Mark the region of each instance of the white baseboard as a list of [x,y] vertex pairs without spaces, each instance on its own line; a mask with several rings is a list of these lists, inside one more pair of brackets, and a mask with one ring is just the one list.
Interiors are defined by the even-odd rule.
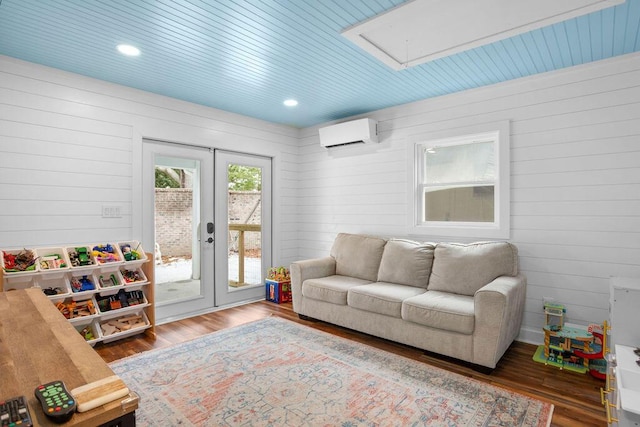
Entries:
[[531,344],[539,345],[544,343],[544,334],[542,328],[538,329],[535,329],[524,327],[520,329],[520,334],[516,338],[517,341],[523,342]]

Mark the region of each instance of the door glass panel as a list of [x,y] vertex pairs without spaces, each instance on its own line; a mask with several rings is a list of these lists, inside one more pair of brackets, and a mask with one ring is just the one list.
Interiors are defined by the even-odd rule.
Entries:
[[230,291],[248,286],[261,284],[262,258],[262,193],[262,168],[234,163],[229,163],[227,168],[228,196],[228,285]]
[[198,297],[202,294],[200,264],[201,255],[200,250],[200,160],[160,156],[155,157],[155,249],[156,255],[155,278],[156,282],[155,295],[156,303],[161,304]]

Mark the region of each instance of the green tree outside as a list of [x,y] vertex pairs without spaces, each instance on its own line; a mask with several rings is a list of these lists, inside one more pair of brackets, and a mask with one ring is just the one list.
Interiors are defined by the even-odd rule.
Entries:
[[261,191],[261,168],[256,167],[252,167],[234,164],[230,164],[228,168],[228,172],[229,190],[234,191]]
[[181,186],[179,182],[172,177],[165,171],[159,168],[155,168],[155,188],[180,188]]

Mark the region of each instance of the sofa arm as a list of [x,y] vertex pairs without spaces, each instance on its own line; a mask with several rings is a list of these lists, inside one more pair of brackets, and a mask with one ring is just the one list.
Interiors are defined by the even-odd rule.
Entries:
[[304,281],[308,279],[325,277],[335,275],[336,271],[336,262],[334,258],[330,256],[327,257],[298,261],[291,264],[290,269],[292,298],[294,311],[298,312],[297,308],[302,295],[302,285]]
[[526,277],[520,274],[516,276],[500,276],[477,291],[474,296],[475,325],[474,334],[474,363],[493,368],[519,333],[524,310],[526,287]]

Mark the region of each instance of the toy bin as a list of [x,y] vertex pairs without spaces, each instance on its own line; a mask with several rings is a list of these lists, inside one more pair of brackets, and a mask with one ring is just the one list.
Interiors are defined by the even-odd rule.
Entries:
[[26,289],[38,286],[36,282],[36,275],[22,275],[18,274],[14,276],[5,275],[4,291],[10,291],[22,289]]
[[21,248],[19,249],[8,249],[0,251],[0,262],[6,276],[32,274],[39,271],[36,252],[32,249]]
[[139,241],[127,241],[125,242],[119,242],[118,247],[123,257],[124,263],[129,266],[134,265],[141,265],[147,261],[147,257]]
[[98,309],[101,314],[118,311],[120,313],[138,310],[139,308],[148,306],[148,301],[142,290],[130,290],[120,289],[116,294],[109,294],[101,293],[95,296]]
[[147,316],[143,309],[129,312],[121,316],[119,311],[116,316],[107,318],[106,316],[103,316],[99,323],[100,327],[100,332],[103,338],[102,341],[106,343],[124,338],[125,337],[142,332],[151,326]]
[[93,347],[102,338],[100,334],[100,328],[97,320],[93,319],[83,319],[73,323],[74,328],[76,329],[85,340],[88,343]]
[[93,273],[84,271],[78,272],[72,272],[70,279],[70,287],[72,295],[74,299],[80,299],[84,298],[84,295],[91,294],[95,293],[98,289],[97,283],[98,283],[97,279]]
[[52,302],[65,318],[67,318],[71,323],[75,323],[81,320],[87,321],[96,317],[99,313],[97,309],[97,305],[95,300],[92,296],[88,298],[77,300],[71,297],[58,300],[53,300]]
[[123,257],[118,244],[112,243],[102,243],[100,244],[92,245],[91,250],[91,254],[94,259],[99,266],[110,265],[115,265],[123,263]]
[[124,283],[122,277],[117,269],[116,271],[101,272],[95,272],[94,275],[96,278],[96,284],[98,285],[98,289],[102,290],[117,289],[122,287]]
[[291,281],[278,281],[266,279],[266,300],[274,302],[279,304],[285,302],[291,302]]
[[38,258],[38,266],[40,272],[58,272],[68,270],[70,267],[70,263],[67,251],[61,247],[54,248],[37,248],[35,251]]
[[125,264],[125,267],[120,269],[120,274],[123,279],[123,284],[127,286],[136,285],[142,285],[148,283],[148,280],[141,268],[131,267]]
[[86,246],[82,246],[72,246],[66,248],[67,255],[70,261],[70,265],[72,270],[77,270],[89,268],[92,268],[97,265],[95,259],[91,255],[91,248]]
[[42,289],[45,294],[51,299],[60,299],[58,298],[69,296],[71,293],[70,283],[68,275],[64,273],[60,275],[53,275],[41,276],[36,279],[36,285]]

